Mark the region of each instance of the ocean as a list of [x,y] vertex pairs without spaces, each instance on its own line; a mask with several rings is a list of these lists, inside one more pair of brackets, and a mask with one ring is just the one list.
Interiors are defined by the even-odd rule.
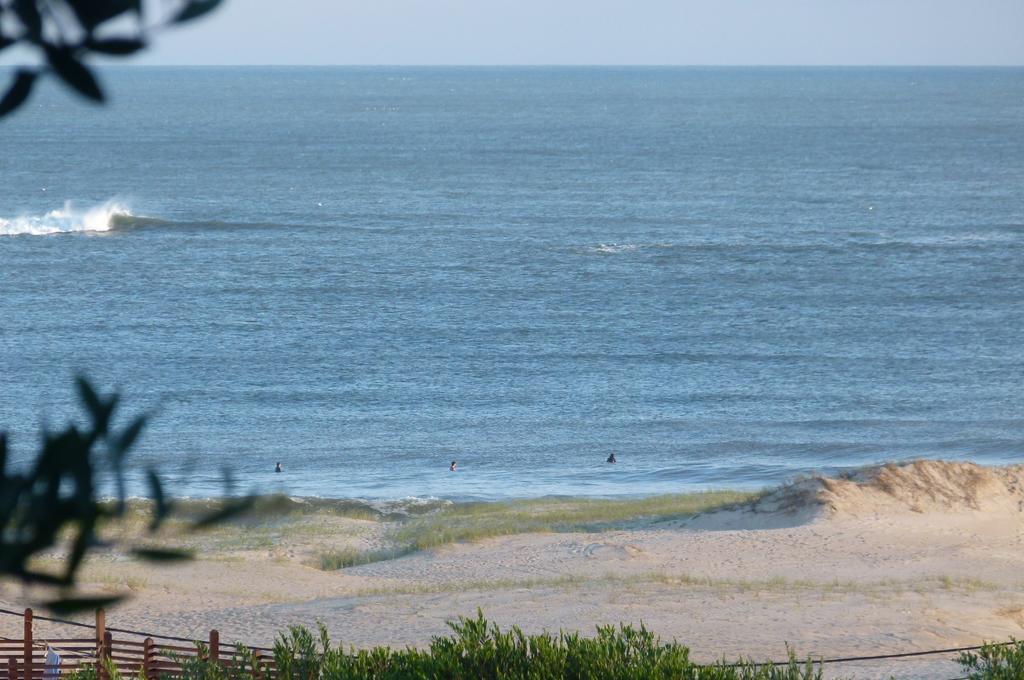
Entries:
[[216,496],[229,469],[237,490],[339,498],[499,499],[553,495],[615,496],[765,486],[798,476],[920,456],[1019,463],[1024,450],[1024,69],[690,68],[134,68],[102,70],[112,103],[95,108],[47,83],[16,116],[0,122],[0,428],[9,431],[15,466],[34,454],[41,429],[78,417],[72,378],[79,372],[124,395],[123,416],[151,410],[152,421],[132,459],[133,493],[146,466],[157,465],[175,494]]

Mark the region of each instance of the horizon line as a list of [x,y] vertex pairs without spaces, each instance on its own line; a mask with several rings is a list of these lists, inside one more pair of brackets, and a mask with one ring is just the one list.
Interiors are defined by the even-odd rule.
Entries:
[[[92,62],[92,65],[105,66],[180,68],[408,68],[676,68],[684,69],[709,68],[777,69],[782,68],[807,68],[836,69],[877,68],[1024,68],[1024,63],[996,63],[974,64],[945,63],[941,64],[927,63],[874,64],[870,63],[856,64],[822,64],[800,63],[758,64],[682,64],[634,63],[626,64],[528,63],[444,64],[354,63],[253,63],[249,64],[229,63],[136,63],[103,59]],[[33,66],[29,64],[14,63],[1,65],[7,67]]]

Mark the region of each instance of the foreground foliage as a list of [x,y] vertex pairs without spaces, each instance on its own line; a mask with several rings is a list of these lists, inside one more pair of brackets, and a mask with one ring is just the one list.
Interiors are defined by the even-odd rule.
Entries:
[[1024,641],[1013,640],[1008,644],[988,644],[977,652],[968,652],[960,655],[959,662],[963,670],[968,672],[967,678],[971,680],[1019,680],[1024,677]]
[[[674,642],[663,643],[643,626],[636,628],[627,625],[598,627],[596,637],[588,638],[575,633],[525,635],[517,626],[504,633],[480,614],[475,618],[462,618],[450,624],[452,635],[434,638],[428,650],[379,648],[346,652],[339,646],[332,646],[325,628],[321,625],[316,636],[306,627],[294,626],[276,640],[274,655],[279,680],[680,680],[822,680],[822,670],[810,660],[802,663],[793,658],[784,666],[758,666],[752,663],[699,665],[689,660],[689,649]],[[197,657],[182,660],[182,673],[174,678],[182,680],[255,680],[268,677],[268,668],[260,665],[249,651],[239,646],[229,663],[213,663]],[[96,669],[89,667],[70,674],[66,680],[100,680]],[[123,676],[108,661],[104,673],[109,680],[122,680]]]
[[811,662],[799,663],[794,658],[784,667],[756,666],[751,664],[700,666],[689,660],[689,649],[675,642],[665,643],[644,627],[637,628],[627,625],[598,627],[596,636],[592,638],[573,633],[527,635],[517,627],[503,632],[479,613],[476,618],[462,618],[450,624],[452,635],[434,638],[428,649],[394,650],[386,647],[346,652],[340,646],[332,647],[325,628],[321,624],[318,638],[304,627],[293,627],[276,641],[274,657],[281,677],[290,680],[397,680],[407,678],[468,680],[485,679],[518,680],[556,678],[571,680],[609,679],[650,680],[689,678],[696,680],[820,680],[822,671]]
[[[126,515],[125,469],[128,456],[148,421],[145,414],[136,417],[121,429],[115,426],[114,417],[119,401],[118,394],[100,395],[85,378],[78,378],[77,385],[80,399],[90,419],[86,427],[71,422],[60,432],[44,432],[41,448],[25,470],[12,470],[8,465],[7,435],[0,431],[0,578],[13,577],[27,584],[49,586],[66,595],[74,587],[77,573],[88,553],[103,545],[99,535],[99,528],[123,521]],[[146,471],[153,508],[148,528],[151,539],[171,512],[172,502],[155,470],[150,469]],[[247,509],[252,499],[246,498],[224,500],[211,511],[189,523],[190,531],[207,528]],[[54,611],[66,612],[110,605],[122,596],[91,598],[64,596],[45,604]],[[190,553],[144,544],[130,546],[132,554],[142,559],[162,562],[189,559]],[[67,547],[58,572],[39,569],[35,557],[59,546]],[[116,493],[114,502],[103,500],[103,494]]]
[[[379,648],[346,651],[339,645],[334,647],[322,623],[315,634],[306,627],[294,626],[276,639],[274,650],[276,675],[244,647],[238,646],[228,663],[213,663],[205,660],[204,648],[200,647],[200,656],[181,660],[183,669],[179,680],[255,680],[270,677],[286,680],[709,680],[823,680],[822,666],[809,659],[800,663],[791,651],[789,661],[777,666],[757,664],[753,662],[697,664],[689,659],[689,649],[675,642],[664,643],[643,626],[599,626],[593,639],[574,633],[527,635],[517,627],[504,632],[478,612],[477,616],[448,623],[453,633],[434,638],[427,650]],[[968,680],[1021,680],[1024,676],[1024,642],[1012,641],[1007,644],[989,644],[977,653],[962,653],[958,660]],[[85,668],[70,675],[68,680],[99,680],[95,668]],[[123,680],[115,667],[109,661],[105,670],[108,680]]]
[[[462,618],[450,624],[452,634],[434,639],[426,650],[381,648],[345,651],[340,645],[333,647],[326,630],[321,624],[316,635],[306,627],[294,626],[276,640],[274,653],[278,679],[292,680],[644,680],[822,680],[821,669],[809,660],[802,663],[793,658],[784,667],[760,666],[749,663],[700,666],[689,659],[689,649],[674,642],[666,644],[645,628],[626,625],[598,627],[596,637],[590,638],[574,633],[527,635],[516,627],[504,632],[479,614],[474,618]],[[257,677],[267,677],[267,673],[244,648],[236,650],[233,666],[192,659],[185,663],[181,680],[253,680]],[[73,675],[72,680],[96,680],[95,670],[86,670]],[[111,680],[121,680],[116,673],[107,672]]]
[[0,102],[0,117],[7,115],[25,103],[40,75],[50,73],[71,90],[92,101],[101,102],[105,97],[102,87],[85,62],[90,55],[98,55],[119,57],[133,54],[146,48],[154,31],[169,25],[188,22],[215,9],[223,0],[174,0],[161,4],[165,11],[160,17],[152,17],[154,6],[147,17],[147,5],[155,4],[144,0],[14,0],[0,2],[0,51],[20,45],[38,52],[43,63],[37,67],[19,67]]

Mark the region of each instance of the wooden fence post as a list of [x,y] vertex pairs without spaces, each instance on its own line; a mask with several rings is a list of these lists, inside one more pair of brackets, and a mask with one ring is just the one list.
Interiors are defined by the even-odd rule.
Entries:
[[102,661],[104,657],[104,643],[106,634],[105,621],[105,609],[101,608],[97,608],[95,614],[96,657],[97,661],[97,677],[101,680],[105,680],[106,676],[106,671]]
[[219,662],[219,633],[215,628],[209,632],[209,660],[215,664]]
[[8,675],[9,680],[17,680],[17,673],[18,673],[16,656],[9,656],[8,659],[7,669]]
[[108,676],[106,668],[112,652],[112,633],[109,631],[104,631],[98,661],[98,677],[102,680],[111,680]]
[[106,630],[105,625],[105,610],[102,608],[98,608],[95,613],[95,628],[97,649],[99,650],[103,642]]
[[154,680],[154,675],[151,670],[154,659],[154,639],[147,637],[144,642],[143,654],[142,677],[146,680]]
[[25,680],[31,680],[33,673],[33,612],[31,608],[26,608],[24,612],[24,666],[23,671]]

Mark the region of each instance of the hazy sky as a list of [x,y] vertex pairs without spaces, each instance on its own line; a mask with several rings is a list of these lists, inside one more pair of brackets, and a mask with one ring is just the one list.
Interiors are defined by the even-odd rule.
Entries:
[[778,64],[1024,64],[1024,0],[230,0],[210,18],[161,36],[155,49],[138,62],[167,64]]

